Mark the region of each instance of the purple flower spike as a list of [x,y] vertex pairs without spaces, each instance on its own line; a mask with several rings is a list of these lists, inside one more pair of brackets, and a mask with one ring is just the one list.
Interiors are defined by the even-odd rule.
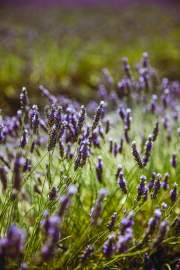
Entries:
[[152,138],[153,142],[156,141],[157,137],[159,133],[159,122],[157,121],[155,125],[155,129],[154,127],[152,134]]
[[152,196],[152,199],[155,199],[156,198],[159,191],[161,187],[161,182],[160,181],[162,177],[160,174],[157,174],[157,178],[154,183],[154,187],[153,192],[151,196]]
[[149,160],[152,150],[153,144],[152,135],[149,135],[148,139],[145,146],[145,151],[144,156],[142,162],[143,166],[145,167],[147,164]]
[[177,200],[177,187],[178,187],[177,183],[174,183],[173,188],[172,190],[171,188],[170,195],[171,201],[174,202]]
[[151,191],[153,189],[155,180],[156,178],[156,174],[157,173],[153,172],[150,180],[148,183],[148,189]]
[[150,218],[148,223],[148,227],[145,238],[148,236],[153,234],[156,228],[159,223],[161,217],[161,213],[160,209],[156,209],[154,212],[154,216]]
[[106,258],[110,258],[113,254],[116,248],[115,245],[115,238],[116,238],[114,233],[111,233],[108,237],[108,238],[105,242],[103,246],[103,252]]
[[119,186],[123,193],[127,194],[127,185],[126,181],[124,177],[124,173],[121,171],[120,170],[119,176],[117,182]]
[[27,108],[29,104],[29,101],[26,87],[22,87],[22,90],[20,96],[20,104],[22,111],[25,111]]
[[97,180],[100,182],[102,182],[103,166],[103,162],[101,157],[99,155],[98,159],[98,162],[96,166],[96,172]]
[[139,167],[142,168],[143,166],[143,164],[139,153],[137,149],[136,143],[134,140],[132,143],[132,154],[134,157],[134,158],[136,161]]
[[7,232],[7,234],[6,238],[2,239],[0,245],[0,249],[3,256],[8,257],[12,259],[15,259],[21,255],[22,255],[24,249],[24,245],[26,236],[24,231],[16,227],[16,225],[11,225]]
[[107,226],[110,231],[112,231],[114,227],[115,223],[117,219],[117,212],[114,212],[111,217],[111,219]]
[[90,214],[91,224],[96,225],[98,225],[99,224],[101,220],[100,217],[103,210],[103,201],[105,197],[107,194],[107,190],[105,188],[101,188],[103,189],[100,189],[98,198],[97,199],[94,205],[91,209]]
[[177,165],[176,154],[173,154],[171,160],[171,164],[173,168],[176,168]]
[[3,191],[6,191],[7,187],[7,181],[8,183],[7,179],[7,175],[8,171],[7,167],[0,167],[0,179],[3,189]]
[[26,129],[24,129],[22,137],[20,140],[20,147],[23,148],[27,145],[28,141],[28,136],[27,138],[28,134],[28,130]]
[[85,262],[92,256],[94,249],[92,245],[87,245],[87,246],[84,251],[81,257],[81,261],[84,262]]
[[160,245],[165,238],[166,235],[169,229],[169,225],[167,221],[165,220],[161,222],[159,229],[159,233],[156,240],[155,239],[154,246],[156,247]]
[[146,190],[145,184],[146,182],[146,176],[141,176],[140,179],[140,184],[138,185],[137,192],[137,194],[138,192],[137,197],[138,202],[144,194]]
[[161,185],[164,190],[167,190],[169,187],[168,181],[169,179],[169,175],[170,177],[169,173],[166,173],[164,177],[164,180],[163,180]]
[[104,101],[101,101],[98,107],[95,115],[94,118],[92,125],[92,130],[93,130],[98,126],[99,122],[103,115],[104,109]]

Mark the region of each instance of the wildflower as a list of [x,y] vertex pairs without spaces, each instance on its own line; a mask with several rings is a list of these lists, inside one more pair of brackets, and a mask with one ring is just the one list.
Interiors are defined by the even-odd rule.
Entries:
[[108,236],[108,238],[105,242],[103,246],[103,252],[105,256],[106,257],[108,258],[112,256],[114,252],[116,247],[115,246],[115,235],[116,234],[112,233]]
[[145,153],[143,159],[142,158],[142,163],[144,167],[146,166],[149,160],[151,154],[153,143],[152,139],[152,135],[149,135],[148,139],[145,146]]
[[161,185],[164,190],[167,190],[169,187],[168,181],[169,179],[169,175],[170,177],[169,173],[166,173],[164,177],[164,180],[163,180]]
[[149,219],[148,226],[146,234],[146,236],[151,235],[153,234],[159,222],[161,217],[161,213],[160,209],[156,209],[154,212],[154,216]]
[[177,185],[178,187],[177,183],[174,183],[173,188],[172,190],[171,188],[170,195],[171,201],[174,202],[177,200]]
[[57,135],[58,129],[57,131],[57,126],[54,124],[51,129],[49,136],[48,147],[48,151],[50,151],[54,150],[57,140]]
[[60,138],[59,143],[59,149],[60,157],[63,158],[64,156],[64,152],[65,152],[64,148],[64,144],[62,140]]
[[155,180],[156,178],[156,174],[157,173],[153,172],[150,180],[148,183],[148,189],[151,191],[153,189]]
[[7,235],[0,244],[0,250],[2,250],[2,255],[9,258],[14,259],[18,258],[23,253],[25,241],[26,236],[24,231],[16,227],[16,225],[11,225],[8,230],[7,233]]
[[159,122],[157,121],[155,125],[155,128],[153,129],[152,136],[152,140],[153,142],[156,141],[157,137],[159,133]]
[[50,191],[48,195],[50,201],[51,200],[55,200],[57,197],[57,188],[56,187],[52,187],[52,189]]
[[77,125],[78,133],[80,133],[82,128],[85,121],[86,113],[85,106],[81,106],[81,110],[79,114],[78,124]]
[[127,185],[126,181],[124,177],[124,173],[121,171],[120,170],[119,176],[117,182],[119,186],[123,193],[127,194]]
[[157,174],[157,178],[154,183],[153,191],[152,195],[152,199],[155,199],[156,198],[159,191],[161,187],[161,182],[160,181],[162,177],[160,174]]
[[109,152],[112,153],[113,151],[113,140],[111,139],[109,139]]
[[20,147],[23,148],[27,145],[28,141],[27,134],[28,136],[28,132],[27,129],[24,129],[23,134],[20,140]]
[[92,130],[93,130],[98,126],[99,122],[102,117],[104,108],[104,101],[101,101],[98,107],[95,115],[94,118],[92,125]]
[[100,216],[103,210],[103,201],[105,197],[107,194],[107,190],[105,188],[101,188],[103,189],[100,189],[98,198],[97,199],[94,205],[91,209],[90,214],[91,224],[97,225],[100,220]]
[[132,143],[132,154],[134,157],[134,158],[136,161],[139,167],[142,168],[143,166],[141,158],[136,146],[136,142],[134,140]]
[[20,191],[21,184],[22,178],[21,173],[25,164],[25,160],[22,156],[21,153],[18,153],[15,159],[14,163],[13,176],[14,174],[13,184],[13,188],[18,191]]
[[110,129],[110,121],[111,120],[107,119],[105,125],[105,133],[108,134]]
[[68,188],[68,192],[67,195],[62,196],[60,199],[60,207],[58,213],[58,215],[62,217],[69,206],[71,202],[71,199],[72,195],[76,194],[77,190],[76,186],[72,185],[71,184]]
[[159,232],[157,237],[154,243],[155,248],[156,247],[160,245],[164,239],[168,231],[169,227],[168,223],[165,219],[164,221],[162,221],[159,227]]
[[20,95],[20,104],[22,111],[25,111],[27,108],[29,104],[29,100],[27,91],[26,87],[22,87],[22,89]]
[[39,114],[38,107],[37,105],[33,105],[32,108],[29,113],[30,120],[30,124],[34,134],[37,134],[38,133],[39,123],[39,116],[40,118]]
[[46,261],[50,259],[53,255],[55,250],[56,244],[58,241],[60,237],[60,232],[59,228],[61,220],[59,216],[57,215],[56,215],[48,217],[48,215],[45,220],[41,221],[43,222],[41,223],[45,232],[45,242],[41,250],[41,253],[42,259]]
[[7,175],[8,171],[7,167],[0,167],[0,179],[3,189],[3,191],[6,191],[7,187]]
[[81,261],[84,262],[86,261],[92,256],[94,249],[92,245],[87,245],[81,257]]
[[142,196],[143,196],[145,192],[145,188],[146,176],[141,176],[140,179],[140,184],[138,186],[137,191],[138,195],[137,196],[137,200],[140,200]]
[[119,153],[122,153],[123,149],[123,145],[124,141],[122,137],[120,140],[119,151]]
[[122,166],[120,164],[117,169],[116,176],[115,174],[116,179],[117,179],[119,175],[122,170]]
[[99,155],[98,160],[98,162],[96,166],[96,175],[99,182],[102,182],[103,166],[103,162],[101,157]]
[[177,165],[176,154],[173,154],[171,160],[171,164],[173,168],[176,168]]
[[117,212],[114,212],[111,217],[111,219],[108,224],[107,226],[110,231],[112,231],[114,227],[115,223],[117,219]]
[[127,228],[125,234],[123,235],[120,234],[118,237],[117,243],[116,246],[116,251],[119,252],[126,252],[128,247],[129,242],[132,241],[133,237],[133,235],[132,228]]

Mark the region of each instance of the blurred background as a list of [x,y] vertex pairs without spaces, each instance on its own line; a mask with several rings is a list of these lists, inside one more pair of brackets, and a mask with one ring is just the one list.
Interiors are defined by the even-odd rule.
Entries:
[[161,76],[167,76],[173,80],[180,80],[180,1],[167,0],[157,1],[111,0],[33,0],[0,0],[0,106],[5,112],[12,113],[19,107],[18,97],[21,87],[25,85],[34,103],[41,104],[41,98],[37,90],[39,85],[42,84],[54,93],[66,95],[85,103],[95,96],[97,88],[102,76],[102,68],[107,67],[115,79],[122,78],[121,57],[127,56],[131,65],[135,66],[144,51],[149,52],[152,64],[158,69]]

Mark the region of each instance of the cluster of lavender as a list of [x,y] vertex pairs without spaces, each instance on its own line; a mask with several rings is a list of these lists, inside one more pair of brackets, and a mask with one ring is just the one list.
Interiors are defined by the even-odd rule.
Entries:
[[[125,253],[130,257],[130,249],[135,254],[140,251],[144,257],[144,265],[149,265],[150,256],[149,251],[156,252],[168,246],[169,241],[175,243],[175,239],[179,233],[179,203],[178,175],[180,171],[179,152],[180,126],[178,126],[179,114],[180,86],[179,82],[171,82],[165,79],[159,84],[155,71],[150,65],[148,55],[146,52],[137,67],[138,76],[134,76],[127,58],[123,58],[123,68],[126,75],[117,84],[107,69],[103,69],[103,79],[98,91],[101,99],[99,103],[91,102],[85,107],[64,97],[55,97],[44,87],[40,85],[39,90],[49,103],[41,111],[41,106],[33,105],[29,101],[27,88],[23,87],[20,96],[20,108],[14,116],[8,116],[0,115],[0,229],[0,264],[13,264],[22,269],[31,269],[30,265],[34,263],[35,267],[39,267],[50,264],[51,270],[57,264],[56,269],[75,269],[78,263],[81,269],[87,264],[99,262],[99,269],[105,267],[106,263],[114,262],[114,266],[120,269],[127,269]],[[158,89],[157,93],[153,94],[153,89]],[[26,235],[21,227],[27,229]],[[135,159],[138,166],[134,166]],[[125,216],[119,220],[124,212]]]

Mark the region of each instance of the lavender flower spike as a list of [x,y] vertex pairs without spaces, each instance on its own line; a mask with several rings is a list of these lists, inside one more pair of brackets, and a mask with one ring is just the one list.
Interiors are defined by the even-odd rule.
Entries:
[[101,157],[99,155],[98,159],[98,162],[96,166],[96,172],[97,180],[100,182],[102,182],[103,166],[103,162]]
[[134,158],[136,161],[139,167],[142,168],[143,166],[143,164],[139,153],[137,149],[136,143],[134,140],[132,143],[132,154],[134,157]]
[[101,118],[103,114],[104,108],[104,101],[101,101],[98,107],[95,115],[94,118],[92,126],[92,130],[94,130],[98,125]]
[[171,188],[170,195],[171,201],[174,202],[177,200],[177,185],[178,187],[177,183],[174,183],[173,188],[172,190]]
[[98,198],[97,199],[94,206],[91,209],[90,214],[91,224],[97,225],[100,221],[100,216],[103,210],[103,201],[105,197],[107,194],[107,190],[105,188],[101,188],[103,189],[100,189]]

